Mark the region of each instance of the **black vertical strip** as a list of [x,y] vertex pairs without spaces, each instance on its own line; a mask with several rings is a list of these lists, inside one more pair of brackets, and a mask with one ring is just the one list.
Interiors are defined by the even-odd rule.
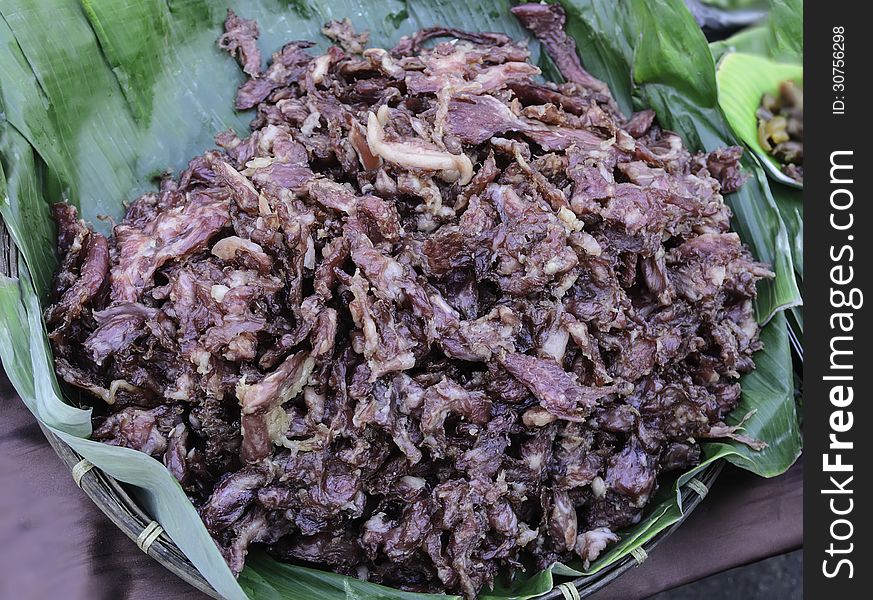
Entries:
[[873,433],[871,423],[870,375],[873,369],[868,348],[871,343],[868,302],[873,302],[870,280],[873,261],[873,222],[870,217],[872,176],[869,79],[873,70],[873,28],[861,13],[867,2],[805,2],[804,87],[805,106],[804,207],[804,303],[805,339],[804,390],[805,485],[804,508],[805,598],[843,600],[871,597],[873,574],[873,533],[869,528],[873,471]]

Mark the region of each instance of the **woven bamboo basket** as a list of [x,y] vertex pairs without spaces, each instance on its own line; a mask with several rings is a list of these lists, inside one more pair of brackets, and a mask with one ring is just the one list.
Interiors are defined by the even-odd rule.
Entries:
[[[211,586],[160,527],[134,500],[125,489],[124,485],[92,465],[46,428],[41,428],[49,443],[66,466],[77,484],[112,522],[154,560],[189,584],[215,599],[221,597]],[[630,555],[593,575],[560,584],[543,596],[542,600],[577,600],[591,596],[630,569],[642,563],[653,549],[674,531],[703,499],[723,467],[723,461],[718,461],[702,471],[682,489],[683,506],[685,510],[683,519],[663,531]],[[0,216],[0,273],[13,277],[18,275],[18,252]]]

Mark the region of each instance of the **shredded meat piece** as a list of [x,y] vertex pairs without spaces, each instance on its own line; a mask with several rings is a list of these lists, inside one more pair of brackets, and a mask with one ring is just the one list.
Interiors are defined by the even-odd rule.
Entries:
[[78,218],[75,208],[66,204],[57,204],[52,208],[58,228],[58,246],[63,255],[61,267],[55,279],[54,292],[57,301],[46,311],[45,318],[47,325],[53,329],[66,330],[72,323],[80,318],[88,303],[95,299],[104,283],[110,265],[109,246],[104,236],[88,228]]
[[555,416],[571,421],[582,421],[600,399],[615,392],[616,388],[611,386],[587,387],[579,385],[574,374],[566,371],[557,363],[522,354],[514,353],[504,357],[500,362],[506,370],[527,387],[540,400],[540,405]]
[[315,57],[309,40],[287,43],[262,72],[257,24],[229,12],[219,45],[237,58],[250,78],[237,91],[235,107],[257,111],[246,138],[228,130],[215,136],[219,147],[193,159],[179,176],[133,202],[109,239],[87,226],[69,204],[54,205],[60,262],[45,318],[60,378],[94,398],[94,439],[139,450],[162,460],[191,498],[234,572],[241,571],[250,545],[261,544],[277,558],[415,591],[458,593],[472,599],[492,586],[498,573],[574,560],[589,564],[618,539],[618,530],[640,520],[662,473],[699,463],[702,439],[733,439],[761,448],[725,419],[740,401],[739,377],[754,368],[753,353],[761,348],[753,308],[756,281],[773,274],[753,258],[730,227],[730,212],[721,196],[742,186],[739,147],[693,155],[678,136],[660,129],[651,110],[622,116],[605,85],[583,69],[558,4],[528,4],[512,10],[542,43],[568,81],[543,83],[526,47],[502,34],[431,28],[400,40],[392,50],[370,48],[348,19],[328,23],[323,32],[338,45]]
[[232,10],[228,9],[225,24],[225,32],[219,39],[218,43],[221,48],[227,51],[233,56],[237,57],[245,73],[253,77],[259,76],[261,69],[261,54],[257,42],[260,32],[256,21],[238,17]]
[[322,31],[326,36],[335,42],[346,52],[352,54],[362,54],[367,47],[367,43],[369,39],[369,32],[356,33],[349,18],[345,18],[341,20],[332,20],[325,25]]
[[567,80],[578,84],[586,89],[595,91],[611,98],[611,94],[606,84],[589,74],[582,66],[573,39],[567,35],[564,29],[565,21],[565,14],[562,8],[556,4],[541,4],[529,3],[513,7],[511,10],[524,26],[537,36],[562,74]]

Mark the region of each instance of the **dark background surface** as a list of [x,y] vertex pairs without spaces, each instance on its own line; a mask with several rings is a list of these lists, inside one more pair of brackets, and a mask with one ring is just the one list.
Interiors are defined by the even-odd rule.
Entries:
[[[46,441],[31,414],[15,394],[5,375],[0,374],[0,595],[0,599],[37,600],[60,598],[67,600],[197,600],[207,598],[165,570],[119,531],[73,482],[71,476]],[[802,465],[797,464],[784,475],[767,481],[729,466],[716,481],[712,491],[679,529],[653,551],[649,559],[594,596],[597,600],[635,600],[694,581],[691,586],[656,596],[657,600],[673,600],[737,598],[779,600],[799,598],[799,552],[699,581],[716,573],[796,550],[802,543]]]
[[736,568],[672,590],[654,595],[649,600],[718,600],[739,598],[753,600],[791,600],[802,598],[802,576],[803,550],[798,550],[742,567]]

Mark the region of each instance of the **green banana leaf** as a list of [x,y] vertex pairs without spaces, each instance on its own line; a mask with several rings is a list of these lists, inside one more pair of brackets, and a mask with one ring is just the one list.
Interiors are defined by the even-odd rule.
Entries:
[[773,58],[789,60],[803,57],[803,0],[770,0],[768,35],[768,53]]
[[735,51],[767,56],[768,50],[768,39],[769,31],[767,25],[758,25],[741,30],[728,38],[710,43],[710,49],[716,64],[722,56],[729,52]]
[[767,4],[766,0],[700,0],[701,4],[729,11],[752,8],[766,8]]
[[766,3],[769,14],[763,23],[739,31],[729,38],[710,43],[710,47],[716,62],[728,51],[735,51],[758,55],[789,62],[800,62],[803,52],[803,0],[770,0]]
[[[212,135],[231,126],[243,134],[252,115],[232,111],[232,100],[242,76],[235,63],[215,47],[227,6],[261,23],[261,49],[272,51],[289,39],[319,39],[323,21],[350,16],[358,29],[370,29],[374,45],[391,45],[400,35],[434,24],[507,32],[518,38],[527,37],[509,13],[509,0],[235,0],[227,3],[204,0],[2,0],[0,10],[0,211],[22,255],[18,279],[0,278],[0,359],[18,393],[33,413],[79,453],[112,476],[133,486],[137,498],[209,581],[226,599],[269,598],[423,600],[430,595],[406,593],[334,574],[279,563],[255,551],[238,581],[234,579],[180,486],[160,463],[141,453],[88,441],[91,413],[66,403],[56,378],[40,312],[57,259],[48,204],[64,197],[79,206],[83,217],[108,230],[104,217],[119,218],[125,202],[154,187],[154,178],[166,169],[181,171],[188,159],[213,146]],[[587,67],[610,84],[620,105],[628,112],[633,107],[653,106],[662,124],[679,132],[693,148],[708,149],[737,142],[718,110],[714,63],[706,42],[681,0],[635,0],[628,2],[565,0],[571,34],[576,38]],[[742,401],[731,422],[751,412],[744,432],[769,443],[765,451],[753,452],[738,444],[705,444],[707,462],[723,458],[766,477],[785,471],[801,452],[792,385],[793,376],[783,308],[800,305],[789,235],[760,166],[749,158],[742,163],[752,177],[743,190],[727,198],[735,212],[734,226],[759,259],[770,262],[778,276],[760,287],[758,307],[765,350],[757,355],[758,369],[744,378]],[[665,483],[642,522],[621,534],[623,539],[585,573],[597,573],[682,518],[680,490],[697,470]],[[486,597],[504,600],[530,598],[550,590],[558,579],[582,575],[581,565],[571,564],[501,583]]]
[[719,93],[719,104],[733,130],[755,155],[768,172],[771,178],[784,185],[801,188],[801,185],[783,173],[779,162],[761,146],[758,136],[758,121],[756,114],[765,93],[777,93],[781,82],[791,80],[801,85],[803,81],[803,65],[778,62],[757,55],[738,52],[730,52],[723,56],[719,62],[717,70],[717,78]]
[[[803,9],[802,0],[770,0],[768,17],[765,23],[741,31],[727,39],[711,43],[710,49],[717,64],[728,53],[733,52],[787,62],[796,65],[802,62],[802,35]],[[784,178],[781,172],[776,171],[775,180],[771,179],[769,186],[787,231],[796,276],[800,283],[803,278],[803,211],[802,194],[795,181]],[[788,326],[793,348],[802,360],[803,316],[801,307],[795,306],[788,309]],[[731,95],[731,84],[725,84],[723,73],[719,73],[717,77],[720,87],[720,96]],[[747,87],[745,70],[734,78],[739,88]],[[760,158],[765,169],[772,166],[770,156]],[[745,117],[739,117],[741,129],[744,124]],[[738,128],[733,129],[740,137]],[[729,111],[725,111],[729,121]]]
[[803,205],[802,190],[796,188],[773,183],[771,189],[778,208],[787,227],[796,276],[802,283],[803,275]]

